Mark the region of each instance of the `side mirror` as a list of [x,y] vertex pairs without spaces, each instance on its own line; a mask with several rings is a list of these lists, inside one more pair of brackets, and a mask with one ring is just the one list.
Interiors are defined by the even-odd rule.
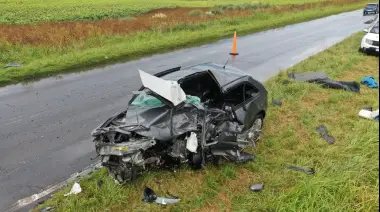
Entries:
[[366,33],[370,32],[369,31],[369,29],[364,29],[363,31]]

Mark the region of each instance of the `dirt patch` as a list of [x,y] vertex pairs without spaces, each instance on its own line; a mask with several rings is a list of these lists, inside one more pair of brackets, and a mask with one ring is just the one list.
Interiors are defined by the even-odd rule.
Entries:
[[[205,12],[209,10],[208,8],[186,8],[156,9],[133,18],[109,19],[91,22],[53,22],[34,25],[12,25],[0,24],[0,42],[4,42],[14,44],[26,44],[48,46],[62,47],[75,41],[81,41],[91,37],[117,35],[124,35],[154,29],[165,29],[181,23],[200,23],[227,17],[245,17],[251,15],[256,12],[281,13],[309,9],[316,7],[332,5],[340,5],[358,2],[361,0],[337,0],[323,2],[300,4],[288,5],[272,7],[267,9],[245,10],[225,10],[223,14],[217,15],[205,15]],[[189,16],[189,12],[193,10],[200,10],[203,14],[200,16]],[[157,18],[153,18],[154,15],[159,13],[165,15]]]

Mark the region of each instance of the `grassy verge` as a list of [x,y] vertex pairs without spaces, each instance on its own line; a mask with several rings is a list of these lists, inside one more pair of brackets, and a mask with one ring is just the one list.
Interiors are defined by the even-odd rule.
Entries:
[[26,65],[21,68],[0,69],[0,86],[37,79],[61,73],[77,71],[85,68],[89,68],[98,65],[110,64],[119,61],[124,61],[134,59],[139,57],[207,43],[231,36],[234,31],[238,31],[239,35],[242,35],[310,20],[361,8],[363,3],[362,2],[338,6],[318,7],[302,11],[278,14],[262,13],[256,13],[248,17],[240,18],[227,18],[215,20],[206,23],[192,24],[181,24],[165,30],[159,29],[155,29],[139,33],[129,36],[124,36],[98,37],[63,47],[56,48],[46,47],[38,47],[27,45],[13,45],[4,43],[0,44],[0,67],[9,61],[16,62],[21,62]]
[[[198,172],[186,169],[179,170],[175,173],[163,172],[149,172],[132,184],[121,186],[116,185],[107,175],[105,170],[98,171],[92,176],[81,181],[83,193],[64,198],[62,194],[69,191],[69,187],[57,193],[49,200],[39,207],[54,206],[59,211],[221,211],[376,211],[379,206],[379,125],[377,121],[358,118],[359,110],[368,105],[378,109],[378,89],[372,89],[362,86],[360,94],[341,90],[324,89],[315,84],[292,82],[283,85],[288,75],[284,72],[266,82],[270,97],[285,99],[283,106],[270,106],[263,137],[256,150],[251,150],[257,157],[256,161],[242,165],[225,164],[220,167],[209,166]],[[378,58],[360,54],[357,47],[363,34],[358,33],[338,44],[290,68],[287,72],[324,71],[333,79],[349,81],[358,81],[365,76],[374,76],[378,82],[379,62]],[[154,189],[158,195],[166,196],[167,192],[181,197],[180,204],[164,206],[142,203],[142,192],[145,185]],[[335,137],[336,143],[332,145],[321,139],[315,129],[321,123],[327,127],[331,135]],[[313,176],[285,169],[285,164],[293,164],[305,167],[315,167],[317,173]],[[260,193],[253,193],[248,190],[248,186],[257,183],[264,183],[266,188]],[[98,179],[103,181],[103,187],[97,187]]]

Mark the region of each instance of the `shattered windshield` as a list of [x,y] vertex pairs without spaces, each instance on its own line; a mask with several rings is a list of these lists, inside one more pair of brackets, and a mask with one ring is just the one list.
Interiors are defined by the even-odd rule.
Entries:
[[152,106],[150,107],[162,106],[164,103],[159,99],[155,97],[144,92],[144,93],[139,94],[134,100],[131,104],[131,105],[142,106]]
[[[170,116],[170,106],[166,105],[163,101],[156,97],[152,95],[148,94],[149,89],[144,89],[143,91],[136,93],[139,94],[135,98],[130,105],[127,110],[126,116],[124,121],[132,126],[132,125],[141,126],[149,128],[152,123],[158,122],[162,119],[168,119],[168,116]],[[203,105],[202,105],[199,97],[187,95],[185,102],[194,106],[199,109],[203,109]]]

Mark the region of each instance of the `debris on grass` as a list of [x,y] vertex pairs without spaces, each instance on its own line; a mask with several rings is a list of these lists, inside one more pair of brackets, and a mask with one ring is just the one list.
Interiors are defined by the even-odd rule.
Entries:
[[45,212],[52,211],[56,208],[52,207],[46,207],[42,208],[39,212]]
[[272,105],[282,106],[281,105],[283,104],[282,99],[273,99],[272,101]]
[[317,132],[320,134],[321,138],[322,138],[328,142],[330,144],[334,144],[335,142],[335,138],[329,135],[326,126],[322,125],[320,125],[316,127]]
[[313,168],[305,168],[293,165],[288,165],[286,166],[289,170],[290,169],[303,172],[309,175],[314,175],[316,172],[317,171]]
[[82,191],[81,187],[79,183],[75,182],[72,188],[69,193],[64,194],[65,197],[71,195],[80,193]]
[[103,184],[103,180],[99,179],[97,182],[98,189],[99,188],[101,188]]
[[164,205],[169,204],[173,204],[178,202],[181,200],[178,198],[170,198],[158,197],[154,191],[151,188],[147,187],[144,190],[144,195],[143,202],[145,202],[149,203],[156,202],[156,203]]
[[367,77],[366,77],[361,80],[360,83],[365,85],[370,88],[378,88],[378,84],[375,79],[371,76]]
[[288,77],[296,80],[296,81],[313,83],[320,84],[321,84],[323,88],[343,89],[347,91],[358,92],[360,92],[360,85],[358,82],[352,81],[336,81],[332,80],[323,72],[308,72],[306,73],[299,74],[293,73],[289,74]]
[[253,184],[255,185],[251,185],[249,188],[251,191],[256,192],[262,191],[264,187],[264,184]]
[[378,120],[379,113],[379,109],[375,111],[372,111],[372,107],[371,110],[363,109],[359,111],[359,116],[363,118],[370,119]]

